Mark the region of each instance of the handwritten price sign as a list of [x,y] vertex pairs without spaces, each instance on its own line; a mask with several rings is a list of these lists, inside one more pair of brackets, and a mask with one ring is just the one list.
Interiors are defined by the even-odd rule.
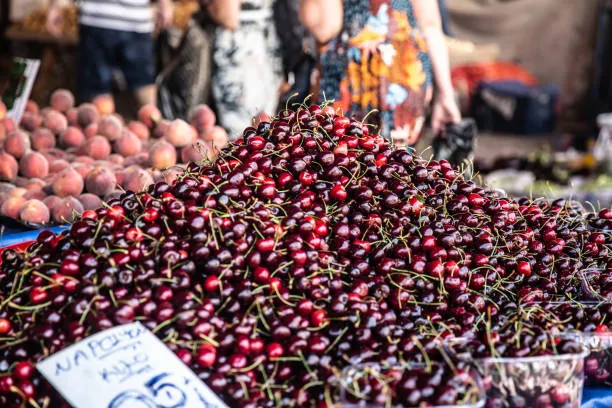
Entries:
[[38,370],[73,407],[79,408],[227,408],[227,406],[171,351],[153,334],[138,322],[107,329],[53,355],[37,365]]

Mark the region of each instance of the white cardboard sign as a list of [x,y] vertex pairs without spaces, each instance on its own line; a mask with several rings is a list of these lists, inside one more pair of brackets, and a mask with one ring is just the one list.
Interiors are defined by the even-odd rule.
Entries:
[[137,322],[112,328],[89,337],[49,357],[37,365],[37,369],[74,408],[228,408],[225,404],[170,350],[152,333],[141,324]]

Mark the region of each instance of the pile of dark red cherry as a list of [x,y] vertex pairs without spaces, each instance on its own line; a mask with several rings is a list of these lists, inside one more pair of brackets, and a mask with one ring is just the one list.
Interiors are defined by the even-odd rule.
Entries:
[[[537,338],[568,327],[566,317],[547,318],[545,324],[515,325],[524,304],[547,310],[543,305],[555,299],[603,303],[595,320],[590,312],[574,326],[589,331],[607,332],[612,294],[612,259],[610,255],[612,210],[589,215],[571,202],[516,201],[479,187],[445,162],[427,161],[405,150],[396,149],[361,123],[338,114],[329,106],[313,106],[281,111],[273,120],[245,129],[243,138],[211,164],[191,165],[173,186],[160,182],[139,194],[128,192],[97,211],[88,211],[63,234],[43,232],[25,254],[5,251],[0,272],[0,407],[61,407],[65,404],[35,370],[36,362],[95,332],[137,320],[150,329],[232,407],[328,407],[335,398],[332,378],[348,365],[371,361],[391,364],[433,356],[443,342],[454,337],[469,339],[474,356],[526,357],[576,351],[578,345],[569,340],[552,348]],[[410,396],[413,406],[450,405],[462,399],[461,392],[448,387],[448,372],[420,382],[399,381],[397,395]],[[565,402],[545,395],[546,407],[562,407]],[[494,400],[489,407],[520,406]],[[542,406],[524,397],[524,407]],[[604,367],[589,367],[602,378]]]

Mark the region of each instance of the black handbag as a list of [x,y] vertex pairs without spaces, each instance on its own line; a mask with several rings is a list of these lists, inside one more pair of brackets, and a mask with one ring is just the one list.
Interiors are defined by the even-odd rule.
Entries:
[[436,135],[432,144],[433,152],[433,158],[436,160],[446,160],[457,167],[467,161],[472,160],[478,131],[475,120],[467,117],[457,124],[448,124],[440,135]]
[[179,118],[186,119],[193,108],[200,104],[211,104],[212,57],[215,25],[210,20],[207,11],[203,6],[201,11],[195,14],[190,21],[187,29],[178,40],[172,37],[173,33],[167,31],[160,33],[158,54],[160,69],[156,81],[158,89],[158,105],[164,117],[171,120]]
[[274,15],[276,30],[279,35],[285,78],[292,88],[280,97],[279,108],[283,109],[287,106],[303,103],[311,92],[311,77],[317,63],[316,42],[299,20],[299,1],[291,0],[276,0],[274,7]]

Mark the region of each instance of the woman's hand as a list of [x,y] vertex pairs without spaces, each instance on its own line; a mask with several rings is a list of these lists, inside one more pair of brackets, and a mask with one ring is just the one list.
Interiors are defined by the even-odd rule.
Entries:
[[58,37],[62,34],[63,24],[63,14],[61,9],[54,4],[51,4],[48,9],[47,12],[46,27],[48,32],[52,35]]
[[453,96],[446,94],[441,94],[434,99],[431,123],[434,135],[438,135],[444,128],[447,124],[458,124],[461,120],[461,114],[458,106]]
[[160,0],[159,2],[156,26],[157,30],[161,31],[166,29],[172,26],[173,22],[174,10],[171,0]]

